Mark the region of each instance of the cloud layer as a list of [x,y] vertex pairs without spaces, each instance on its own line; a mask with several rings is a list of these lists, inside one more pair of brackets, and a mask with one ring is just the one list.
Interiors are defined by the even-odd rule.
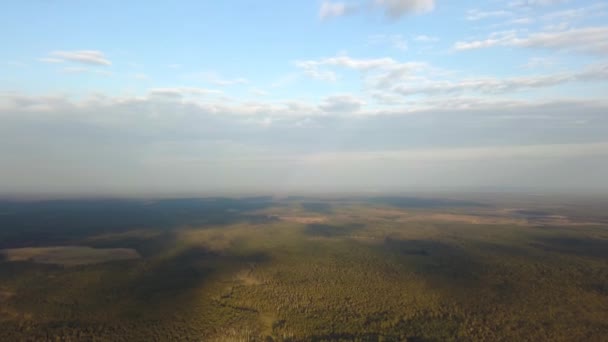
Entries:
[[[99,191],[128,194],[224,190],[231,186],[252,191],[313,190],[368,190],[418,186],[505,187],[527,186],[554,187],[558,185],[589,186],[608,170],[605,132],[608,104],[583,102],[528,103],[524,102],[472,103],[461,109],[451,103],[433,103],[425,109],[378,112],[373,115],[352,116],[366,104],[349,95],[328,96],[315,106],[293,103],[240,103],[235,100],[227,102],[207,97],[207,90],[185,89],[154,89],[145,97],[93,97],[78,101],[61,96],[39,97],[13,93],[2,94],[0,105],[0,152],[4,157],[0,163],[4,174],[0,183],[5,191],[73,192],[84,193]],[[570,180],[567,172],[578,172],[592,165],[597,176],[577,181]],[[553,172],[549,177],[541,171],[549,167],[563,167],[563,172]]]

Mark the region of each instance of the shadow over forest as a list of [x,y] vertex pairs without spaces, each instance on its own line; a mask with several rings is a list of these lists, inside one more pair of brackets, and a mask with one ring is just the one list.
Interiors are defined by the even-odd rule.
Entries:
[[433,277],[439,277],[449,282],[457,280],[468,281],[475,281],[482,269],[481,264],[465,250],[456,246],[442,242],[431,240],[413,240],[397,239],[388,237],[384,239],[383,247],[389,251],[402,256],[412,264],[418,274]]
[[608,240],[596,238],[578,237],[568,237],[560,236],[556,237],[550,236],[548,237],[537,238],[531,245],[542,250],[552,252],[605,259],[608,259]]
[[173,295],[179,294],[191,289],[199,288],[202,282],[215,272],[221,271],[222,267],[228,264],[245,266],[251,263],[261,264],[270,260],[269,256],[262,252],[245,255],[223,255],[216,252],[210,251],[202,247],[193,247],[182,251],[172,257],[153,263],[136,279],[132,282],[131,287],[132,291],[137,294],[138,298],[149,300],[153,297],[169,299]]
[[112,233],[141,228],[148,229],[168,229],[180,226],[194,225],[199,226],[210,226],[227,225],[243,222],[265,223],[273,220],[265,215],[254,215],[247,212],[266,208],[274,204],[271,197],[254,197],[239,199],[224,198],[176,199],[151,201],[119,200],[74,200],[27,202],[0,202],[0,228],[0,249],[9,247],[62,245],[75,242],[93,232],[97,234]]

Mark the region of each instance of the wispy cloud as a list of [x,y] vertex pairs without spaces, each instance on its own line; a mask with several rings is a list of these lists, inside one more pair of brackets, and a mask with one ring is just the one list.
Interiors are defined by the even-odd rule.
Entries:
[[[427,63],[411,61],[407,62],[400,62],[392,58],[379,58],[359,59],[344,55],[315,60],[297,61],[296,66],[304,70],[306,74],[313,78],[330,81],[336,81],[338,78],[337,69],[343,69],[352,70],[360,73],[364,81],[374,87],[385,87],[402,80],[411,79],[416,72],[431,69]],[[325,77],[319,77],[320,75]]]
[[493,18],[500,17],[506,17],[511,15],[512,13],[508,11],[502,10],[485,11],[476,9],[471,9],[473,10],[468,10],[465,18],[470,21],[474,21]]
[[354,58],[344,55],[345,56],[340,56],[325,58],[317,60],[296,61],[296,66],[303,68],[309,68],[313,69],[325,66],[340,67],[362,71],[383,68],[387,68],[398,64],[398,62],[392,58],[387,57],[381,58],[360,59]]
[[103,52],[95,50],[78,50],[76,51],[53,51],[46,57],[39,59],[40,61],[48,63],[54,63],[73,62],[90,65],[109,66],[113,63],[105,56]]
[[64,63],[65,61],[65,60],[60,58],[42,57],[44,58],[39,58],[38,61],[45,63]]
[[149,95],[156,96],[172,98],[181,98],[187,96],[202,96],[217,95],[221,95],[224,93],[218,90],[202,88],[192,87],[168,87],[166,88],[153,88],[149,90]]
[[454,49],[459,51],[493,47],[498,46],[510,46],[530,48],[537,48],[564,51],[597,54],[604,55],[608,54],[608,26],[576,28],[560,31],[551,31],[531,33],[525,36],[521,36],[514,32],[498,33],[488,38],[481,40],[461,41],[454,43]]
[[109,71],[79,66],[75,66],[71,67],[66,67],[61,69],[60,71],[65,74],[96,74],[106,76],[111,76],[114,74],[113,73]]
[[604,81],[608,80],[608,65],[597,65],[582,71],[548,75],[529,76],[508,78],[504,79],[496,78],[470,78],[455,82],[451,81],[431,81],[424,83],[405,86],[397,86],[393,89],[397,92],[405,96],[418,94],[433,95],[433,94],[470,92],[483,93],[499,93],[512,92],[527,89],[548,87],[566,83],[579,82],[583,82]]
[[359,9],[357,5],[353,5],[347,4],[343,2],[339,2],[323,1],[319,10],[319,18],[324,19],[328,19],[330,18],[343,16],[356,13]]
[[399,34],[387,35],[381,34],[369,36],[368,40],[370,44],[377,45],[387,45],[391,47],[402,51],[406,51],[408,49],[408,45],[407,41],[403,36]]
[[250,81],[243,77],[229,78],[225,77],[217,72],[213,71],[206,71],[190,74],[184,75],[185,78],[192,79],[196,79],[201,80],[210,84],[223,87],[239,85],[244,85],[250,83]]
[[302,70],[305,75],[314,79],[322,81],[333,82],[337,81],[338,78],[336,73],[332,71],[328,70],[324,70],[320,69],[318,65],[313,61],[295,61],[295,66]]
[[[400,101],[393,96],[397,94],[405,97],[423,95],[455,95],[467,93],[483,96],[490,94],[500,94],[513,93],[528,89],[538,89],[552,87],[564,84],[580,82],[599,82],[608,80],[608,64],[591,64],[587,68],[565,72],[545,73],[535,75],[515,76],[503,78],[486,76],[458,78],[458,73],[454,71],[441,69],[423,62],[402,62],[391,58],[359,59],[348,56],[338,56],[316,60],[301,61],[295,64],[306,71],[313,79],[317,75],[331,75],[331,81],[337,81],[339,68],[356,71],[360,74],[364,88],[374,98],[379,99],[381,103],[396,103]],[[542,66],[548,66],[548,59],[544,58],[531,59],[526,68],[538,69]]]
[[524,8],[530,8],[540,6],[547,6],[560,4],[565,3],[571,1],[569,0],[515,0],[510,2],[509,3],[509,7]]
[[574,21],[586,18],[589,18],[607,15],[606,10],[608,7],[608,3],[597,3],[593,5],[576,8],[571,8],[563,10],[555,11],[546,14],[541,17],[542,21],[553,23],[557,22],[564,23],[571,23]]

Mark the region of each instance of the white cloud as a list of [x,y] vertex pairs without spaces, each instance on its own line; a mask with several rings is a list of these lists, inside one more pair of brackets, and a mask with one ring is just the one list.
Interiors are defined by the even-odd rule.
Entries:
[[605,16],[608,14],[606,10],[608,7],[608,3],[596,3],[588,6],[555,11],[542,15],[540,18],[543,22],[551,24],[546,26],[550,29],[559,30],[567,29],[578,21],[587,20],[597,17]]
[[66,61],[63,59],[57,58],[45,57],[43,58],[41,58],[37,59],[41,62],[48,63],[63,63]]
[[[593,64],[584,69],[558,73],[533,75],[529,76],[516,76],[507,78],[487,77],[479,77],[455,78],[459,74],[448,70],[438,69],[423,62],[400,62],[391,58],[358,59],[347,56],[337,56],[315,60],[300,61],[295,64],[313,77],[321,78],[317,75],[332,75],[328,80],[335,81],[338,77],[338,69],[354,70],[360,74],[363,84],[363,90],[380,104],[392,106],[403,104],[395,95],[405,96],[442,94],[451,96],[459,94],[470,93],[480,96],[485,96],[489,94],[498,94],[513,93],[527,89],[537,89],[578,82],[595,82],[608,80],[608,64]],[[536,58],[530,60],[525,68],[539,68],[551,65],[552,60]]]
[[489,11],[485,11],[474,9],[466,11],[468,12],[465,18],[470,21],[474,21],[492,18],[510,16],[511,14],[510,12],[502,10]]
[[535,7],[540,6],[547,6],[560,4],[568,2],[570,0],[514,0],[516,1],[511,1],[509,4],[510,7],[527,8]]
[[[456,99],[443,103],[435,98],[427,102],[428,107],[422,110],[411,109],[409,105],[374,115],[349,115],[364,102],[351,95],[337,95],[322,100],[319,104],[303,102],[242,102],[218,100],[206,97],[169,101],[152,96],[95,96],[75,100],[66,96],[37,96],[14,93],[0,93],[0,168],[3,172],[0,187],[6,191],[106,191],[110,193],[205,191],[234,187],[241,191],[257,186],[266,191],[279,188],[291,182],[309,190],[312,185],[326,191],[338,185],[354,191],[360,190],[361,184],[378,186],[445,185],[519,185],[556,186],[573,177],[588,185],[602,184],[608,169],[605,132],[608,122],[605,115],[608,103],[590,101],[534,103],[526,102],[485,102]],[[156,93],[184,93],[190,89],[165,89]]]
[[[362,89],[365,95],[376,101],[376,104],[391,106],[406,105],[396,95],[409,99],[414,96],[425,95],[423,96],[437,95],[456,96],[460,94],[473,94],[478,97],[500,94],[514,93],[527,89],[538,89],[579,82],[599,82],[608,80],[608,64],[592,64],[583,69],[555,73],[508,77],[504,78],[485,76],[461,78],[458,72],[440,69],[423,62],[402,62],[389,58],[358,59],[347,56],[338,56],[314,60],[300,61],[295,64],[313,77],[321,78],[317,75],[332,75],[328,80],[335,81],[338,77],[340,69],[352,70],[358,73],[362,81]],[[552,65],[552,60],[536,58],[531,60],[524,68],[529,69],[536,69]]]
[[585,28],[575,28],[562,31],[540,32],[532,33],[526,36],[521,37],[514,32],[509,32],[502,34],[496,34],[484,40],[461,41],[454,43],[454,49],[460,51],[465,50],[469,50],[499,46],[507,46],[531,48],[538,48],[554,50],[595,54],[605,55],[608,54],[608,27],[587,27]]
[[323,1],[319,11],[319,17],[322,19],[326,19],[334,17],[339,17],[356,13],[361,12],[364,10],[371,10],[378,9],[384,12],[388,18],[396,19],[409,14],[420,14],[430,12],[435,9],[435,0],[368,0],[366,4],[351,5],[344,2],[339,2]]
[[[421,62],[399,62],[392,58],[387,57],[383,58],[359,59],[346,56],[337,56],[315,60],[309,60],[296,62],[296,66],[304,70],[306,74],[314,78],[330,81],[336,81],[338,78],[336,71],[339,68],[353,70],[360,73],[366,85],[376,88],[380,88],[387,87],[399,81],[416,79],[415,73],[432,69],[427,63]],[[322,78],[318,75],[325,75],[328,77]]]
[[242,77],[232,78],[227,78],[216,72],[212,71],[207,71],[191,74],[186,75],[183,77],[192,79],[192,78],[201,80],[216,86],[227,87],[227,86],[244,85],[250,83],[248,79]]
[[393,67],[399,64],[396,60],[388,57],[383,58],[361,59],[357,59],[346,56],[338,56],[315,60],[298,61],[294,64],[298,67],[307,70],[316,70],[322,67],[341,67],[361,71],[368,71],[374,69],[381,69]]
[[399,75],[403,76],[409,74],[419,71],[432,69],[427,63],[415,61],[401,62],[389,57],[358,59],[346,55],[340,56],[296,62],[297,67],[318,70],[327,70],[323,68],[340,68],[353,70],[361,73],[362,75],[372,77],[395,77]]
[[519,17],[521,18],[516,18],[509,21],[508,20],[508,24],[515,25],[527,25],[531,24],[535,22],[535,19],[534,19],[530,17]]
[[333,82],[337,81],[338,78],[336,73],[332,71],[324,70],[320,70],[319,66],[315,62],[309,61],[295,61],[295,66],[303,70],[304,74],[314,79],[322,81]]
[[426,43],[435,42],[439,41],[439,38],[437,37],[425,35],[418,35],[414,37],[414,40],[418,42],[422,42]]
[[517,91],[525,89],[548,87],[566,83],[577,82],[581,82],[604,81],[608,80],[608,64],[604,65],[596,65],[582,71],[548,75],[529,76],[508,78],[504,79],[494,78],[470,78],[455,82],[451,81],[430,81],[425,83],[408,85],[397,86],[393,88],[394,91],[406,96],[417,94],[423,94],[428,95],[444,93],[477,92],[475,93],[500,93]]
[[349,95],[334,95],[325,98],[319,106],[319,108],[325,112],[334,113],[354,113],[359,111],[365,104],[365,102],[356,97]]
[[358,8],[353,5],[349,5],[343,2],[337,2],[323,1],[320,8],[319,13],[319,17],[322,19],[328,19],[334,17],[338,17],[343,16],[357,12]]
[[435,9],[435,0],[375,0],[375,4],[383,8],[387,16],[391,18],[399,18],[405,15],[413,13],[417,14],[429,12]]
[[149,90],[149,94],[153,96],[158,96],[172,98],[180,98],[191,95],[198,96],[221,95],[224,93],[218,90],[202,88],[192,87],[170,87],[168,88],[153,88]]
[[105,56],[103,52],[94,50],[78,50],[76,51],[54,51],[50,53],[48,57],[42,58],[41,57],[40,61],[50,63],[74,62],[79,63],[90,65],[94,65],[109,66],[113,63]]

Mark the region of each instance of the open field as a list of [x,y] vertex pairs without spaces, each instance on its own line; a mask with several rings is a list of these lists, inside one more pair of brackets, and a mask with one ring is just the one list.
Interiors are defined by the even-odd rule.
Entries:
[[[1,247],[9,252],[0,263],[0,340],[17,340],[184,341],[581,341],[602,341],[608,334],[608,239],[607,206],[590,207],[583,200],[483,199],[444,199],[409,197],[355,198],[301,198],[201,199],[136,202],[70,203],[1,203],[0,232]],[[116,260],[116,256],[142,256],[131,260]]]
[[8,249],[0,250],[0,254],[4,256],[6,261],[29,261],[37,263],[71,266],[93,264],[102,263],[111,261],[130,260],[141,258],[135,249],[121,248],[96,248],[76,246],[57,246],[55,247],[32,247]]

